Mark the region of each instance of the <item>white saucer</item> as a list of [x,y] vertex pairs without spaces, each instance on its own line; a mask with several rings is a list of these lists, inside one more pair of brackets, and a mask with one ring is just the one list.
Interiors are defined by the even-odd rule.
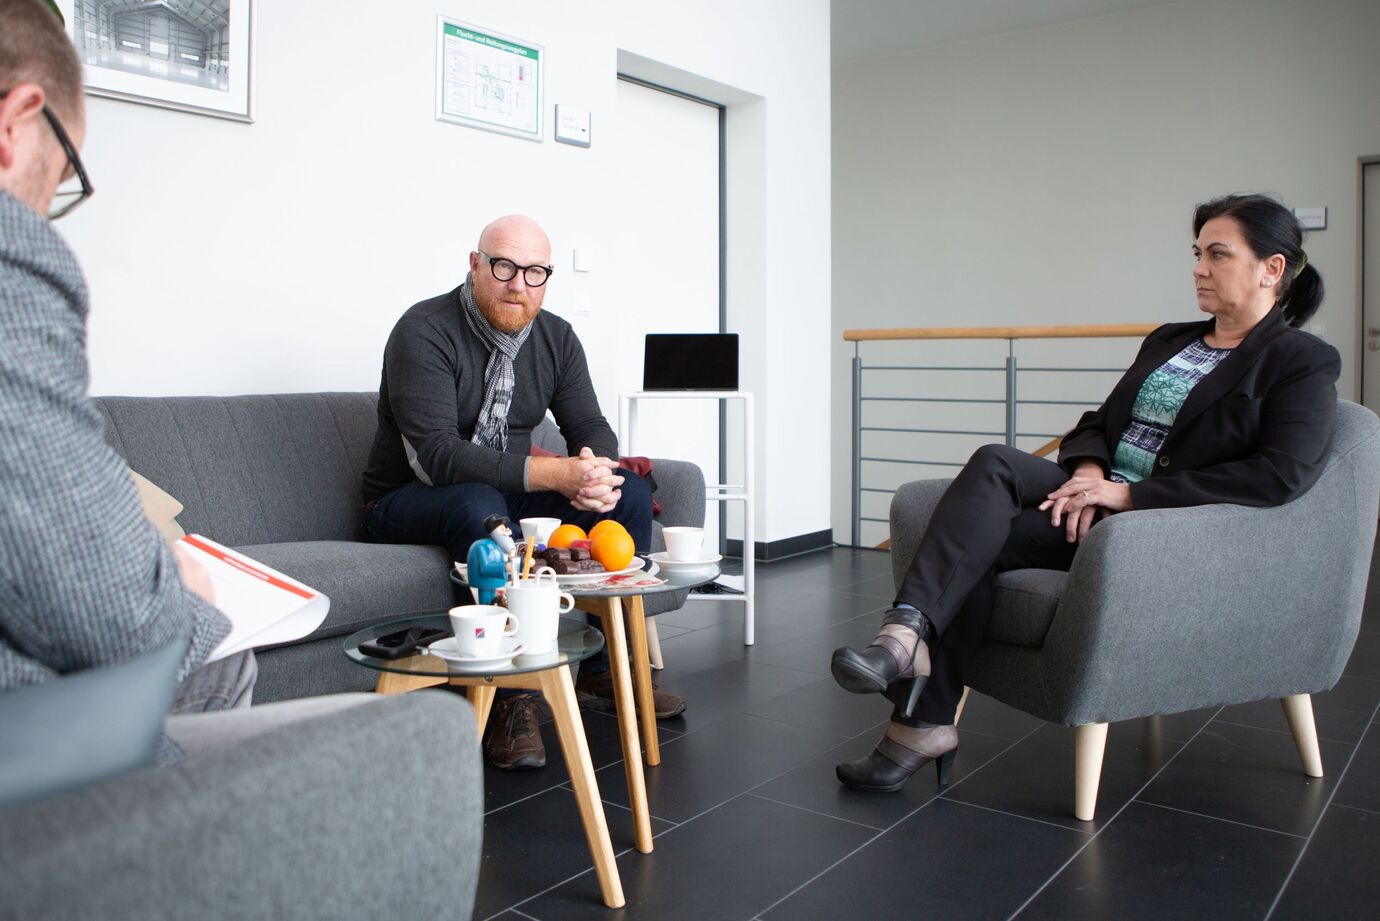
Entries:
[[667,552],[652,553],[647,557],[669,573],[684,572],[691,572],[709,568],[722,560],[722,556],[717,554],[694,561],[686,561],[671,559]]
[[562,586],[575,586],[592,584],[602,582],[611,577],[630,574],[642,570],[646,565],[646,560],[635,556],[629,566],[616,572],[599,572],[556,575],[557,583]]
[[474,657],[461,655],[456,648],[456,641],[454,637],[447,637],[433,642],[426,647],[427,652],[441,658],[454,668],[466,670],[474,670],[486,668],[501,667],[509,665],[514,657],[522,653],[525,645],[508,638],[503,639],[502,654],[491,657]]

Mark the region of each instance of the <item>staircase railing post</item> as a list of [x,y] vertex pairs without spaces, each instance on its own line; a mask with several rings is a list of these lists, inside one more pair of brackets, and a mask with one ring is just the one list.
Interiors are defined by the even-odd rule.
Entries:
[[1008,355],[1006,359],[1006,397],[1005,401],[1006,417],[1005,443],[1009,446],[1015,446],[1017,427],[1017,360],[1014,354],[1014,339],[1008,339]]
[[861,451],[862,443],[861,434],[862,412],[862,367],[859,343],[854,342],[855,352],[852,362],[852,527],[851,539],[852,547],[861,547]]

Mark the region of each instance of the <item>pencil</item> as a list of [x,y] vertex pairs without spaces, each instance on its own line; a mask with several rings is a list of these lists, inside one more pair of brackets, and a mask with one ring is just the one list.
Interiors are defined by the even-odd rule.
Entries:
[[528,538],[525,543],[524,564],[522,574],[523,579],[529,578],[534,556],[535,538]]

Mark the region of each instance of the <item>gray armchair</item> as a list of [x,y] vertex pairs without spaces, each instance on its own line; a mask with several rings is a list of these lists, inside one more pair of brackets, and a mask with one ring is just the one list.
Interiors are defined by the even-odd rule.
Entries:
[[[1108,722],[1280,697],[1307,775],[1323,776],[1309,694],[1329,690],[1340,677],[1358,633],[1380,503],[1380,420],[1366,408],[1341,400],[1331,456],[1318,484],[1295,501],[1273,509],[1218,505],[1179,509],[1134,511],[1103,520],[1089,533],[1069,572],[1019,570],[999,576],[993,618],[967,678],[968,686],[1045,720],[1076,727],[1075,815],[1081,820],[1093,819]],[[948,479],[908,482],[894,494],[890,514],[893,572],[898,587]]]
[[0,809],[0,919],[220,919],[469,918],[473,908],[481,851],[483,782],[473,714],[467,702],[453,694],[424,692],[375,701],[276,729],[225,749],[192,756],[179,765],[147,768]]

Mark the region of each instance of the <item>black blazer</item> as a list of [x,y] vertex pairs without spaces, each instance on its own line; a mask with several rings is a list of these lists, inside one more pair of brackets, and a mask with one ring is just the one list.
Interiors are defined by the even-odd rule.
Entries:
[[[1287,502],[1309,489],[1323,471],[1335,419],[1340,357],[1336,349],[1319,338],[1287,325],[1278,309],[1272,310],[1225,359],[1191,390],[1170,429],[1150,477],[1130,486],[1133,509],[1191,506],[1216,502],[1269,507]],[[1168,324],[1155,330],[1143,343],[1138,356],[1099,409],[1087,413],[1063,439],[1058,462],[1071,473],[1082,461],[1097,461],[1107,474],[1118,441],[1130,422],[1132,406],[1146,377],[1193,340],[1213,330],[1215,319],[1203,322]]]

